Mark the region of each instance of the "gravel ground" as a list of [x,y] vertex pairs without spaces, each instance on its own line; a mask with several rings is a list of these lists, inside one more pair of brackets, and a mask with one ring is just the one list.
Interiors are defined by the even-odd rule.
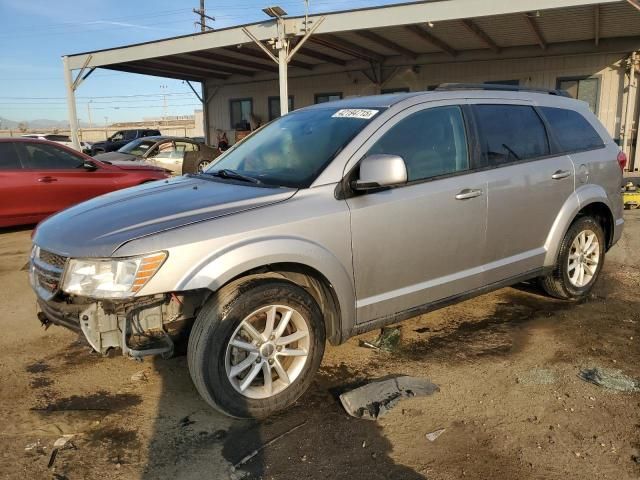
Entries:
[[[35,317],[35,300],[23,268],[27,260],[30,232],[27,228],[0,232],[0,304],[3,309],[0,367],[0,479],[196,479],[255,478],[448,479],[611,478],[616,480],[640,477],[640,394],[610,391],[579,379],[582,368],[616,369],[633,378],[640,378],[640,210],[627,211],[625,237],[609,254],[604,272],[591,298],[577,305],[549,299],[529,284],[505,289],[403,322],[400,346],[393,354],[358,347],[359,340],[374,340],[376,332],[356,337],[340,347],[329,347],[314,385],[291,410],[262,422],[231,420],[212,411],[201,401],[190,381],[184,355],[167,360],[148,359],[141,363],[120,357],[104,358],[94,353],[74,334],[56,326],[44,331]],[[428,377],[441,388],[435,395],[404,400],[376,422],[347,417],[336,397],[344,390],[372,379],[399,374]],[[64,434],[73,434],[72,447],[60,450],[49,468],[53,443]],[[232,466],[257,449],[256,456],[234,471]],[[445,428],[434,442],[427,440],[426,434]]]

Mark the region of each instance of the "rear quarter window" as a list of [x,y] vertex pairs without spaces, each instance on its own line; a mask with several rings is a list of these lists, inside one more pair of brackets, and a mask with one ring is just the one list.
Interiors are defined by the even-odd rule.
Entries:
[[540,110],[545,117],[552,131],[553,135],[556,139],[562,152],[568,152],[595,149],[603,146],[604,142],[588,120],[578,112],[567,109],[551,107],[540,107]]

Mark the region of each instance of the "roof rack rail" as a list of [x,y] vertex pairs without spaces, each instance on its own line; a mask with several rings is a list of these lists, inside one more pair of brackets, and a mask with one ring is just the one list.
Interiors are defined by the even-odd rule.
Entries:
[[438,85],[435,89],[436,91],[455,90],[482,90],[505,91],[519,91],[540,93],[567,97],[571,97],[565,90],[557,89],[549,89],[529,87],[524,87],[513,85],[492,84],[458,83],[445,83]]

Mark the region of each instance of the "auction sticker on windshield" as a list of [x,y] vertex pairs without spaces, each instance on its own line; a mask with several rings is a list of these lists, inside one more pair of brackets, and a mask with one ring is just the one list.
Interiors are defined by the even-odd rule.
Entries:
[[337,118],[349,118],[366,119],[370,119],[378,113],[378,110],[368,109],[340,109],[331,116]]

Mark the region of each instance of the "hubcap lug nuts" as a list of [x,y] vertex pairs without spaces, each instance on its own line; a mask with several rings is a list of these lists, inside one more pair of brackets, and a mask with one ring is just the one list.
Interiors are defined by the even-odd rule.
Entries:
[[270,359],[269,362],[269,364],[273,364],[274,363],[273,359]]

